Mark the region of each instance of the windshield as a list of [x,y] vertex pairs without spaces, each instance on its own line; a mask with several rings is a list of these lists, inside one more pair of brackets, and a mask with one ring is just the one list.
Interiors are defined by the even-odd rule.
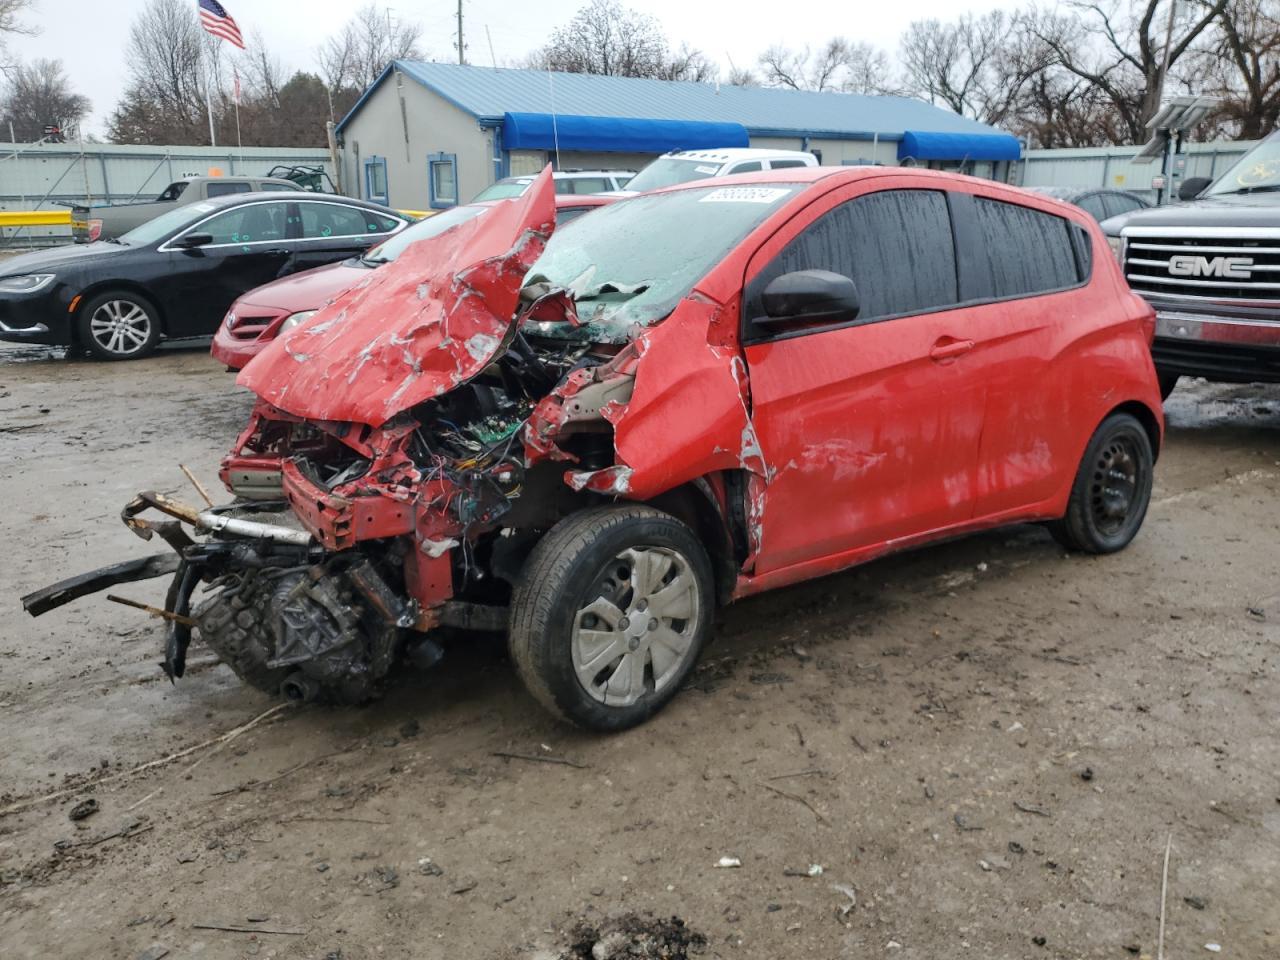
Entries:
[[472,205],[454,207],[416,223],[396,234],[363,255],[362,259],[367,263],[381,263],[393,261],[412,243],[439,235],[449,229],[476,217],[489,208],[484,206]]
[[552,322],[534,322],[527,329],[538,336],[599,342],[626,342],[634,325],[647,326],[660,321],[744,237],[798,190],[798,185],[782,183],[763,186],[705,187],[634,198],[601,208],[554,234],[525,279],[526,298],[542,293],[534,284],[568,291],[576,303],[581,326]]
[[157,242],[170,234],[218,209],[215,205],[205,203],[181,206],[168,211],[144,223],[120,236],[119,241],[127,245],[144,246]]
[[529,187],[531,180],[509,180],[497,182],[484,189],[473,198],[473,202],[513,198],[521,196]]
[[1273,134],[1247,153],[1222,175],[1206,192],[1207,196],[1280,190],[1280,135]]
[[644,192],[715,176],[721,167],[718,162],[693,159],[661,158],[652,162],[632,178],[626,185],[626,189]]

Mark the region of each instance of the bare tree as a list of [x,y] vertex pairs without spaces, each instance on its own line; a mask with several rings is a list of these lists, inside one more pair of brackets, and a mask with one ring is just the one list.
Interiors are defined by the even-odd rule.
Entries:
[[1280,120],[1280,0],[1230,0],[1217,19],[1214,36],[1201,52],[1201,62],[1204,67],[1203,92],[1223,96],[1224,104],[1219,119],[1227,125],[1226,133],[1245,139],[1257,139],[1275,130]]
[[541,68],[565,72],[636,77],[659,77],[668,61],[667,41],[656,19],[649,15],[624,6],[616,0],[592,0],[588,5],[580,9],[568,23],[554,31],[548,44],[534,55],[532,62]]
[[1075,0],[1059,15],[1041,12],[1035,16],[1035,31],[1054,53],[1057,63],[1103,93],[1120,119],[1122,142],[1139,143],[1147,138],[1146,124],[1159,108],[1166,71],[1171,78],[1178,65],[1227,7],[1228,0],[1188,0],[1177,7],[1171,40],[1166,49],[1167,7],[1161,10],[1161,0]]
[[29,63],[16,65],[10,72],[0,102],[0,120],[12,125],[16,136],[23,141],[32,142],[42,138],[44,125],[56,125],[64,129],[75,127],[92,106],[87,98],[74,92],[59,60],[38,59]]
[[419,43],[422,29],[414,23],[394,20],[389,10],[373,2],[360,9],[344,26],[341,31],[327,40],[318,51],[318,62],[322,79],[330,92],[353,88],[361,92],[375,81],[390,62],[397,59],[423,59],[423,53]]
[[0,0],[0,73],[6,73],[14,67],[8,60],[6,40],[9,36],[21,35],[34,35],[38,32],[36,28],[26,23],[21,19],[23,14],[34,5],[34,0]]
[[668,54],[656,75],[660,79],[689,81],[704,83],[714,82],[718,79],[719,67],[710,61],[703,52],[682,43],[679,49]]
[[740,68],[736,66],[732,66],[725,82],[729,85],[743,87],[756,87],[760,86],[760,78],[749,68]]
[[285,71],[278,57],[270,51],[260,31],[255,29],[247,38],[246,49],[235,57],[235,67],[242,79],[242,88],[247,96],[264,99],[272,105],[278,106],[280,91],[285,82]]
[[797,50],[780,45],[771,46],[758,59],[763,85],[798,90],[848,92],[866,94],[888,92],[889,64],[884,52],[866,43],[852,42],[842,37],[834,37],[816,51],[807,46]]
[[115,142],[164,142],[173,143],[198,142],[205,108],[203,92],[204,34],[188,5],[180,0],[151,0],[132,23],[125,54],[132,77],[123,99],[108,124],[109,138]]

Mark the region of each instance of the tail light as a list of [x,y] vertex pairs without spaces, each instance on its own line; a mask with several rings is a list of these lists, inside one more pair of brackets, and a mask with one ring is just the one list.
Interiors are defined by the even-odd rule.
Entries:
[[103,223],[103,219],[90,219],[88,222],[88,235],[90,242],[97,241],[100,237],[102,231]]

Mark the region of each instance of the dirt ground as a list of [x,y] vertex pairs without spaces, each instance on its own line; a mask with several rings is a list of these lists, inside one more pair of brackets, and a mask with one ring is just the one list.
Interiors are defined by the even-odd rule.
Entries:
[[[0,953],[6,958],[92,957],[479,958],[624,956],[635,929],[678,931],[640,956],[860,958],[1123,958],[1157,953],[1162,863],[1170,835],[1165,956],[1280,957],[1280,583],[1277,578],[1280,477],[1280,388],[1184,385],[1168,403],[1169,434],[1146,527],[1128,551],[1106,559],[1065,555],[1039,527],[1019,527],[917,551],[727,609],[693,685],[651,724],[620,736],[588,736],[552,722],[518,686],[499,642],[455,644],[434,672],[406,675],[386,699],[364,710],[283,706],[244,732],[194,750],[277,707],[195,647],[189,676],[172,687],[158,669],[161,627],[138,612],[92,597],[33,621],[20,610],[18,595],[74,572],[150,551],[118,522],[119,508],[140,488],[195,498],[177,465],[185,462],[208,485],[250,402],[202,348],[169,350],[142,362],[112,365],[63,360],[51,351],[0,347],[0,540],[5,546],[0,632]],[[160,583],[117,587],[126,596],[159,603]],[[100,810],[78,823],[68,813],[89,798]]]

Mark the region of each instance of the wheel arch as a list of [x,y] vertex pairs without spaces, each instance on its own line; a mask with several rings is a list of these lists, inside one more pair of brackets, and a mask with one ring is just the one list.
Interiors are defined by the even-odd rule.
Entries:
[[96,298],[108,292],[119,291],[140,297],[154,310],[158,320],[161,334],[166,337],[168,333],[167,319],[163,309],[154,295],[145,286],[134,281],[113,279],[100,281],[87,287],[79,293],[79,300],[71,316],[71,336],[75,341],[77,346],[84,346],[80,341],[79,321],[87,304]]
[[642,502],[672,515],[691,528],[703,544],[713,568],[717,605],[724,605],[732,596],[741,564],[732,527],[732,511],[727,499],[730,494],[722,476],[712,475],[687,482]]
[[1135,417],[1142,426],[1150,441],[1153,457],[1153,461],[1158,460],[1161,448],[1162,438],[1161,418],[1145,404],[1136,400],[1130,400],[1115,407],[1107,413],[1103,420],[1117,413],[1126,413]]

